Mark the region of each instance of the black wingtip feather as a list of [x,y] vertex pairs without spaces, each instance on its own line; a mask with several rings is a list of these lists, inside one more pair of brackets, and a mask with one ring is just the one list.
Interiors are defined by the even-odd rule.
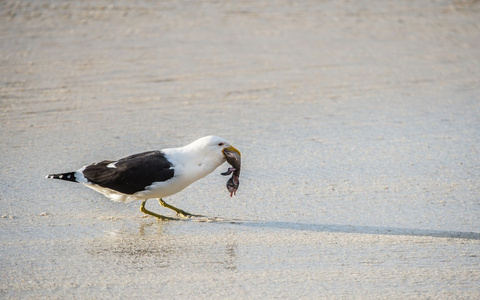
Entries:
[[76,182],[76,178],[74,172],[66,172],[68,173],[50,174],[45,177],[48,178],[64,180],[69,181]]

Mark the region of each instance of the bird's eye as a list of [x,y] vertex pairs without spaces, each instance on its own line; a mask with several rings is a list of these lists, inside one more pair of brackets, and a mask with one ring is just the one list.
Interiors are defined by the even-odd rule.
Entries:
[[218,146],[224,146],[224,145],[223,141],[222,143],[219,143]]

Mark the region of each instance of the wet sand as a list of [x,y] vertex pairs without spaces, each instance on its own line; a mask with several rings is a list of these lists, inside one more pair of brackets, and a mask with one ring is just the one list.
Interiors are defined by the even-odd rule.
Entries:
[[[0,151],[0,299],[131,298],[296,299],[341,298],[480,298],[480,52],[479,1],[460,1],[363,1],[315,1],[263,3],[218,1],[130,2],[1,1],[0,6]],[[181,146],[209,133],[228,138],[242,153],[242,175],[237,197],[230,198],[222,175],[226,165],[166,201],[207,218],[173,222],[160,222],[139,212],[139,203],[116,203],[80,185],[45,179],[45,174],[72,170],[103,159],[115,159],[141,151]],[[151,199],[148,208],[170,215]]]

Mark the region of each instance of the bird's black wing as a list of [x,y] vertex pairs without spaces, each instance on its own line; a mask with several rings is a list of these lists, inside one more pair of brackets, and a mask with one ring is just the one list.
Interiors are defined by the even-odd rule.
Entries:
[[83,171],[83,174],[89,182],[126,194],[133,194],[143,190],[154,182],[160,182],[168,180],[174,176],[174,170],[171,163],[167,159],[162,151],[150,151],[136,154],[123,158],[117,161],[104,161],[87,166]]

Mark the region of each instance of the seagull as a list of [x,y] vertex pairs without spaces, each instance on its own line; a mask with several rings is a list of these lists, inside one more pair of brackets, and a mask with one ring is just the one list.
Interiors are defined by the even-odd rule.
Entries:
[[[199,217],[166,203],[163,198],[173,195],[181,191],[191,184],[209,174],[226,161],[235,160],[238,169],[241,155],[239,151],[226,140],[217,136],[205,136],[183,147],[151,151],[135,154],[116,160],[105,160],[85,166],[75,171],[49,175],[45,177],[80,183],[100,193],[114,201],[127,202],[138,200],[142,201],[140,209],[143,213],[156,217],[161,220],[177,220],[174,218],[160,215],[146,209],[145,204],[148,199],[158,199],[162,206],[173,210],[179,215],[186,217]],[[235,193],[238,186],[238,176],[236,176],[236,186],[232,187],[227,185],[228,191]]]

